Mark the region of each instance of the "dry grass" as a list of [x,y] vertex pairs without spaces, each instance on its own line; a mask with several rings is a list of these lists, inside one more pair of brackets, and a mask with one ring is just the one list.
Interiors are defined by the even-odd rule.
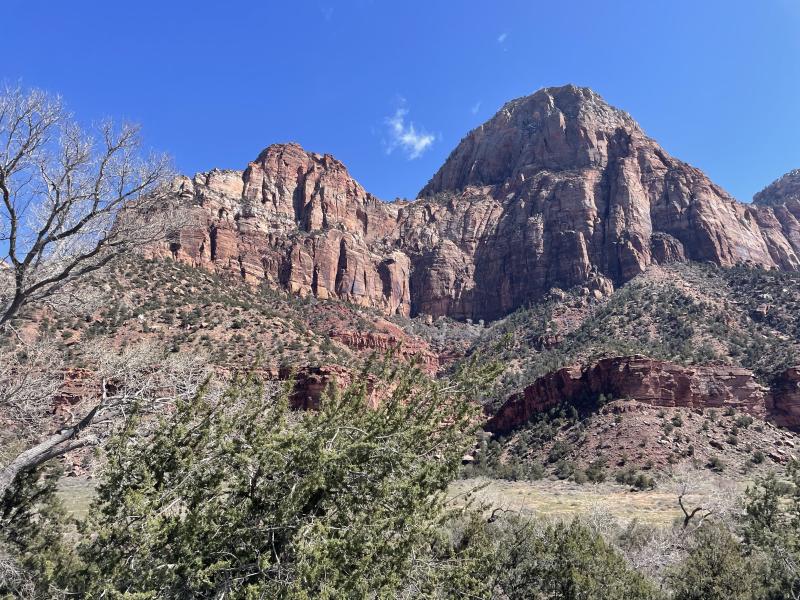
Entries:
[[[627,488],[609,483],[579,485],[568,481],[550,480],[528,481],[508,481],[479,478],[455,481],[451,484],[449,495],[459,504],[464,504],[466,498],[471,498],[475,505],[484,504],[491,508],[499,508],[524,515],[551,518],[568,518],[580,515],[587,515],[598,510],[607,513],[620,521],[625,522],[635,519],[651,525],[669,525],[681,517],[681,511],[677,501],[677,491],[672,485],[646,491],[632,491]],[[703,487],[686,496],[687,505],[694,506],[703,501],[714,486],[722,485],[730,488],[730,493],[736,496],[744,490],[747,484],[709,479]]]
[[[681,517],[675,486],[663,485],[658,489],[643,491],[633,491],[625,487],[609,483],[579,485],[572,482],[556,480],[522,481],[515,482],[483,478],[456,480],[450,485],[449,496],[459,505],[465,504],[468,498],[476,505],[486,505],[491,508],[499,508],[525,515],[552,518],[568,518],[580,515],[587,515],[598,510],[606,513],[623,522],[633,519],[652,525],[668,525]],[[73,516],[80,518],[86,515],[95,490],[95,481],[84,477],[63,478],[59,484],[59,494],[68,512]],[[747,482],[732,482],[721,479],[709,478],[702,487],[687,495],[687,505],[694,506],[701,502],[715,488],[726,486],[733,496],[743,493]]]
[[96,482],[86,477],[63,477],[58,484],[58,495],[68,513],[72,516],[78,518],[84,518],[88,513],[90,504],[94,496]]

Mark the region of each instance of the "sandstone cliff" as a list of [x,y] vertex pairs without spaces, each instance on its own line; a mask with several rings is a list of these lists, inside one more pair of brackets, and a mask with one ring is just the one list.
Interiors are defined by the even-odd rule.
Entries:
[[269,146],[244,172],[217,170],[181,179],[174,185],[194,216],[193,226],[185,229],[168,250],[173,256],[192,265],[236,273],[246,280],[279,285],[301,295],[314,294],[322,298],[331,297],[367,306],[374,306],[391,313],[410,314],[409,284],[410,266],[407,256],[391,247],[374,243],[392,234],[398,209],[373,197],[351,178],[342,164],[331,156],[308,153],[295,144]]
[[660,407],[678,407],[704,409],[729,407],[762,419],[768,418],[785,427],[800,429],[800,368],[792,368],[778,378],[773,389],[760,385],[748,369],[730,366],[683,366],[640,356],[606,358],[586,367],[576,366],[559,369],[537,379],[521,392],[510,397],[487,422],[486,429],[494,433],[506,434],[523,425],[535,415],[561,403],[575,404],[585,401],[594,401],[602,394],[611,399],[629,399]]
[[773,399],[770,412],[776,424],[800,431],[800,365],[789,369],[778,377],[773,387]]
[[169,247],[157,251],[195,265],[232,272],[251,282],[267,281],[302,295],[339,299],[391,313],[445,315],[459,319],[495,319],[539,297],[554,287],[586,286],[603,296],[644,270],[649,264],[688,260],[709,261],[724,266],[745,262],[769,268],[800,269],[800,201],[751,205],[738,203],[697,169],[669,156],[625,113],[610,106],[589,89],[567,86],[546,89],[506,104],[493,118],[468,134],[413,202],[384,203],[367,193],[333,156],[308,153],[296,144],[271,145],[243,171],[214,171],[179,180],[175,188],[196,218],[196,225],[186,229]]

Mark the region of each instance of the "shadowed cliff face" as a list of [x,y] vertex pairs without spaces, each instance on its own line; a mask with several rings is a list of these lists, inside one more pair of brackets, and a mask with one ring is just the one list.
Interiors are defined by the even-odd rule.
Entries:
[[547,89],[506,104],[491,120],[466,135],[414,202],[383,203],[366,192],[334,157],[306,152],[296,144],[271,145],[244,171],[214,171],[178,181],[176,188],[198,220],[168,249],[158,251],[203,267],[233,271],[251,282],[267,281],[300,294],[340,299],[392,313],[493,319],[541,296],[553,287],[585,286],[605,295],[652,264],[683,260],[711,261],[724,267],[742,262],[789,270],[800,268],[800,202],[748,205],[736,202],[698,170],[669,156],[625,113],[610,106],[589,89],[567,86]]

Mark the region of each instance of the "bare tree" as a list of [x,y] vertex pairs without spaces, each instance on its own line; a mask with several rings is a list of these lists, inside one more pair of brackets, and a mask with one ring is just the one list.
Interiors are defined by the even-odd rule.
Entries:
[[[0,500],[19,474],[73,450],[99,443],[123,421],[126,411],[135,405],[148,413],[159,412],[176,400],[193,396],[206,380],[206,361],[202,356],[169,354],[147,343],[127,347],[121,352],[105,345],[95,346],[86,357],[93,365],[93,369],[80,371],[80,401],[63,412],[63,416],[53,416],[53,399],[63,388],[65,371],[62,357],[54,342],[44,339],[31,344],[18,343],[14,346],[0,348],[0,466]],[[34,586],[31,577],[4,545],[0,542],[0,589],[10,590],[18,597],[34,597]]]
[[[180,399],[188,398],[197,393],[207,376],[205,358],[196,354],[176,354],[168,353],[147,342],[134,346],[128,346],[119,353],[106,345],[94,348],[92,359],[93,366],[82,383],[83,393],[80,401],[57,428],[48,432],[44,427],[25,429],[24,441],[28,443],[27,448],[14,456],[0,470],[0,498],[20,472],[34,468],[54,458],[83,447],[97,444],[125,414],[134,405],[151,412]],[[52,376],[45,373],[21,373],[23,369],[31,370],[38,362],[20,362],[20,369],[7,371],[9,378],[24,377],[30,383],[25,394],[7,394],[0,396],[0,413],[21,415],[22,420],[41,413],[43,406],[49,406],[52,399],[53,385]],[[9,381],[0,380],[0,389],[12,389]],[[53,423],[49,418],[38,423]]]
[[[182,224],[175,217],[174,195],[168,189],[173,175],[166,155],[142,156],[138,127],[104,122],[91,134],[84,132],[68,114],[59,99],[40,91],[6,88],[0,92],[0,280],[0,331],[10,329],[10,322],[25,306],[75,307],[92,294],[81,279],[131,249],[165,240]],[[147,365],[135,359],[144,355],[141,348],[96,356],[93,387],[97,395],[88,394],[86,410],[48,436],[53,395],[63,382],[62,358],[46,340],[30,343],[18,336],[18,342],[0,352],[0,421],[16,425],[16,446],[26,447],[20,453],[4,444],[0,477],[1,496],[19,472],[92,442],[98,416],[136,401],[154,398],[156,384],[173,396],[196,387],[196,383],[165,381],[169,374],[187,373],[185,368],[148,353]]]
[[714,514],[714,506],[710,505],[697,505],[690,509],[685,504],[684,499],[688,492],[688,484],[684,482],[678,494],[677,500],[683,514],[682,530],[687,530],[695,518],[697,518],[694,527],[696,529],[701,527],[705,520]]
[[710,477],[706,474],[688,466],[684,466],[675,470],[671,476],[677,497],[677,502],[682,514],[681,530],[685,533],[690,533],[696,531],[711,517],[720,522],[727,523],[737,506],[740,495],[732,484],[717,478]]
[[42,92],[6,88],[0,95],[0,248],[6,255],[0,262],[0,328],[4,327],[27,304],[55,301],[64,294],[74,290],[74,284],[83,276],[102,267],[118,256],[134,247],[165,239],[172,234],[170,223],[174,223],[168,186],[172,173],[168,157],[161,155],[142,157],[138,127],[129,125],[116,126],[109,121],[101,124],[93,136],[84,132],[64,109],[59,99]]
[[24,569],[13,556],[9,555],[1,545],[0,548],[0,589],[10,592],[8,597],[27,598],[36,598],[36,587],[31,574]]
[[676,564],[684,558],[696,533],[710,521],[725,526],[731,526],[732,517],[737,509],[739,498],[735,485],[693,468],[689,465],[681,465],[673,471],[670,479],[664,482],[663,486],[674,492],[680,512],[679,518],[671,526],[657,526],[631,521],[627,526],[622,536],[624,543],[619,547],[629,562],[638,570],[649,574],[656,579],[661,579],[669,566]]
[[43,413],[50,409],[44,402],[54,396],[61,386],[63,362],[61,354],[55,350],[54,344],[46,340],[40,340],[30,344],[0,348],[0,406],[4,408],[2,418],[27,427],[32,427],[38,424]]

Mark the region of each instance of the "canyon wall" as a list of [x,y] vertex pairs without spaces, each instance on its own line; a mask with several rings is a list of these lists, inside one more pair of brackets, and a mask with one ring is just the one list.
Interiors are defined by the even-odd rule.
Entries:
[[243,171],[213,171],[177,181],[174,188],[193,220],[171,244],[151,251],[209,269],[232,273],[254,283],[267,282],[299,294],[338,299],[390,313],[444,315],[458,319],[496,319],[556,288],[584,286],[605,295],[652,264],[686,260],[710,261],[722,266],[744,263],[787,270],[800,269],[800,201],[771,194],[769,200],[750,205],[737,202],[695,168],[668,155],[629,115],[609,105],[590,89],[566,86],[546,89],[506,104],[494,117],[467,135],[414,201],[383,202],[366,192],[333,156],[310,153],[293,143],[269,146]]

